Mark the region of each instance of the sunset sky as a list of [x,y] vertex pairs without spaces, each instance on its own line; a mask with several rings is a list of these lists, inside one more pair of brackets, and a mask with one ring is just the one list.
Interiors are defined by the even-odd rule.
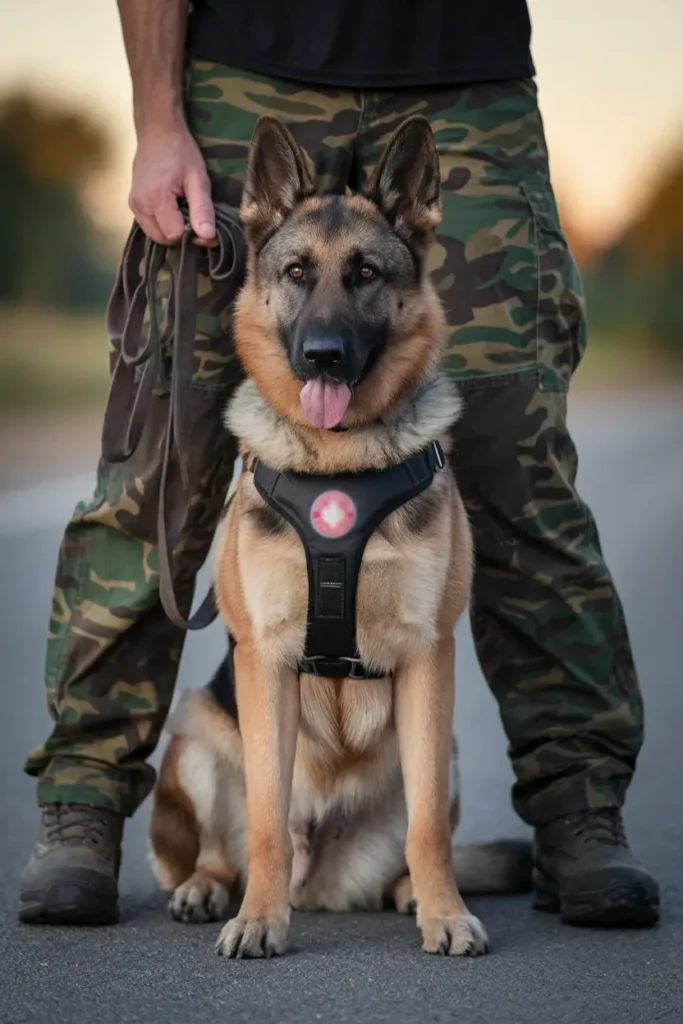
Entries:
[[[668,159],[683,149],[683,0],[529,0],[534,32],[532,44],[538,72],[540,100],[548,135],[555,186],[579,227],[597,240],[606,240],[628,221]],[[114,0],[30,0],[22,4],[3,5],[0,39],[0,92],[20,83],[55,97],[64,97],[92,111],[107,124],[115,142],[116,166],[110,180],[109,210],[112,221],[125,222],[129,167],[134,145],[130,119],[130,87]]]

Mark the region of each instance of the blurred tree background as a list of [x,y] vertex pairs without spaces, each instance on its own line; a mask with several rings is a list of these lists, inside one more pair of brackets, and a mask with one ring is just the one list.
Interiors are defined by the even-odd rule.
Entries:
[[112,280],[111,245],[94,224],[84,204],[84,190],[92,174],[103,169],[110,158],[109,144],[103,129],[77,111],[54,106],[22,93],[9,96],[0,105],[0,222],[2,226],[2,246],[0,250],[0,301],[68,310],[99,308],[105,300]]
[[597,253],[584,270],[591,326],[599,337],[600,333],[621,334],[628,345],[636,340],[656,357],[683,362],[683,153],[661,172],[659,181],[649,199],[620,238],[604,251]]
[[107,170],[111,160],[111,143],[104,128],[79,110],[19,90],[0,100],[0,219],[2,241],[0,245],[0,408],[6,413],[22,410],[70,409],[100,403],[107,392],[107,359],[103,315],[112,284],[120,241],[95,223],[86,198],[91,181]]

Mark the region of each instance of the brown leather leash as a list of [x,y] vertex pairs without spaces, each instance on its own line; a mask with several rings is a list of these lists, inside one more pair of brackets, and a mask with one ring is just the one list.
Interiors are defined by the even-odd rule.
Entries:
[[[217,614],[211,590],[196,613],[188,620],[180,613],[173,584],[166,515],[166,493],[169,467],[173,452],[177,457],[182,485],[189,492],[190,423],[187,398],[193,377],[199,262],[204,252],[211,280],[233,283],[231,302],[240,286],[244,271],[246,250],[242,225],[236,213],[224,204],[215,203],[217,246],[201,248],[193,243],[194,236],[185,208],[185,230],[179,243],[166,247],[149,239],[136,222],[129,234],[107,311],[108,332],[118,355],[112,375],[103,428],[102,457],[111,464],[123,463],[133,455],[140,443],[154,388],[158,386],[169,394],[168,418],[166,423],[158,505],[157,534],[161,601],[168,618],[181,629],[200,629],[209,624]],[[170,273],[170,294],[163,329],[159,323],[158,279],[163,268]],[[165,352],[170,352],[170,374],[165,365]]]

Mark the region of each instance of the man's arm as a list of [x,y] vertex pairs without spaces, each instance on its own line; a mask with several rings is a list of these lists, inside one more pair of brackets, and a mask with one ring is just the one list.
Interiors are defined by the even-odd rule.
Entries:
[[209,244],[215,235],[215,220],[208,175],[202,156],[186,125],[183,108],[183,67],[189,0],[117,0],[125,47],[132,78],[134,117],[138,143],[133,168],[130,207],[145,233],[158,242],[165,244],[177,241],[182,236],[183,220],[177,204],[178,197],[184,196],[188,203],[192,228],[199,239]]

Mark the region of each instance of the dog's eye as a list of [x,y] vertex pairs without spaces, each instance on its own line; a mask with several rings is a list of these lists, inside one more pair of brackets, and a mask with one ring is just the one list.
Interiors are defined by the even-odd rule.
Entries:
[[373,280],[376,276],[376,272],[373,267],[368,264],[364,264],[359,268],[359,272],[360,278],[364,281],[368,281]]
[[288,275],[295,281],[301,281],[304,277],[304,269],[301,264],[295,263],[290,266],[287,271]]

